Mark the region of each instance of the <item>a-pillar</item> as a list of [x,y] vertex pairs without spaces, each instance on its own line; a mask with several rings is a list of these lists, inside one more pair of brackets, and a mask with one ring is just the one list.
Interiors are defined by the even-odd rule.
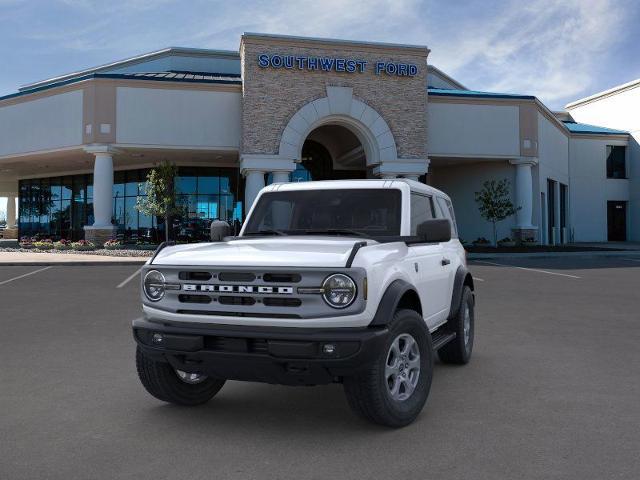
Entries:
[[115,151],[112,147],[105,145],[84,147],[86,152],[94,155],[93,188],[93,201],[94,223],[84,227],[85,233],[85,239],[101,246],[108,240],[114,237],[116,229],[112,224],[113,210],[113,181],[114,177],[113,166],[113,156]]
[[516,167],[515,195],[517,212],[516,213],[516,225],[513,231],[514,238],[518,240],[536,240],[538,227],[532,224],[533,214],[533,178],[532,167],[538,164],[538,159],[534,157],[521,157],[521,158],[510,160],[510,163]]

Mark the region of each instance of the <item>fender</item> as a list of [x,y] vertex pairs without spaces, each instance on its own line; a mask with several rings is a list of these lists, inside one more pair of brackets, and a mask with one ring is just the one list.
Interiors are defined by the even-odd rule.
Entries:
[[473,278],[465,265],[460,265],[457,270],[455,275],[450,309],[449,318],[453,318],[457,315],[461,305],[463,289],[465,285],[469,285],[473,293],[474,289]]
[[415,292],[415,288],[407,282],[398,278],[392,282],[387,288],[381,299],[374,317],[369,326],[382,326],[386,325],[391,321],[400,301],[402,297],[407,291],[411,291]]

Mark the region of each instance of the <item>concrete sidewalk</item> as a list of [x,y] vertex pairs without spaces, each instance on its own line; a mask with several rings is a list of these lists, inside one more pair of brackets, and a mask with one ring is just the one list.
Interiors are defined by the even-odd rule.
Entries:
[[640,260],[640,250],[619,250],[617,251],[585,251],[563,252],[537,252],[515,253],[498,252],[484,253],[467,253],[468,260],[490,259],[511,258],[530,258],[534,259],[547,258],[572,257],[616,257],[631,258]]
[[23,252],[0,252],[0,267],[5,266],[16,266],[23,265],[27,266],[68,265],[132,265],[145,263],[150,257],[124,257],[89,254],[71,254]]

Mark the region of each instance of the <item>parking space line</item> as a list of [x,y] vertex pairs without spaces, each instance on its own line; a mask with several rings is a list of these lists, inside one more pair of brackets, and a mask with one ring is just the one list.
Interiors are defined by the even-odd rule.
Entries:
[[473,277],[473,280],[482,282],[486,281],[484,279],[477,277]]
[[115,287],[118,289],[122,288],[123,287],[137,276],[140,272],[142,268],[139,268],[132,274],[119,284]]
[[581,277],[574,275],[548,271],[546,270],[535,269],[505,264],[490,262],[478,260],[475,260],[476,263],[480,263],[495,266],[502,266],[507,267],[540,273],[544,273],[546,274],[567,277],[571,278],[580,279]]
[[48,266],[22,275],[0,282],[0,286],[22,278],[50,269],[53,266]]

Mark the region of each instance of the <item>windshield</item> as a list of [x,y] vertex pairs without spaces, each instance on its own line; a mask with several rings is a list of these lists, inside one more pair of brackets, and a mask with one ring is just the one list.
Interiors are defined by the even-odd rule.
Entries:
[[342,190],[308,190],[264,193],[260,198],[247,222],[243,235],[312,235],[317,234],[346,235],[369,237],[396,236],[400,234],[401,211],[401,192],[397,189],[344,189]]

